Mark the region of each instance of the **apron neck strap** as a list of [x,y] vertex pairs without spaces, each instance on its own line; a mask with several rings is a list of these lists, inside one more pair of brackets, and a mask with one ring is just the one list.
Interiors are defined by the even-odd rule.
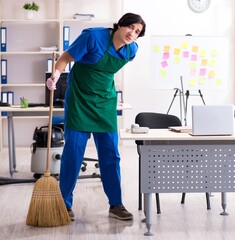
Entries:
[[[112,31],[108,45],[106,51],[107,53],[109,51],[112,43],[114,34],[116,32]],[[130,46],[129,45],[125,45],[127,46],[127,59],[125,60],[129,60],[130,56]]]
[[112,31],[109,41],[106,51],[107,52],[108,52],[111,46],[113,40],[114,32],[115,31]]

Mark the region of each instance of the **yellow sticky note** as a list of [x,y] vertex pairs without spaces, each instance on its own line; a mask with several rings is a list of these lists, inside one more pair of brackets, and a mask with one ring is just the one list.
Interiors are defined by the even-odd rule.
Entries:
[[207,53],[207,51],[205,50],[201,50],[199,54],[200,57],[206,57]]
[[153,52],[159,52],[160,50],[160,46],[156,45],[154,45],[153,48]]
[[175,57],[174,60],[175,63],[180,63],[180,57]]
[[215,66],[216,62],[216,60],[212,59],[210,59],[209,62],[209,66]]
[[191,69],[192,68],[196,68],[196,61],[191,61],[190,64]]
[[161,77],[166,77],[167,75],[167,71],[165,69],[161,69],[159,74],[160,74]]
[[181,45],[182,50],[183,49],[187,49],[188,47],[188,46],[187,42],[183,42]]
[[215,76],[215,72],[216,71],[213,70],[209,71],[209,75],[208,73],[209,77],[210,78],[214,78]]
[[199,77],[198,80],[199,84],[205,84],[206,82],[206,78],[204,77]]
[[174,51],[174,55],[179,55],[180,53],[180,49],[179,48],[175,48]]
[[190,79],[188,82],[189,86],[193,87],[196,86],[196,80],[194,79]]
[[211,53],[211,57],[216,57],[218,55],[218,51],[216,50],[212,50]]
[[164,45],[164,52],[168,52],[168,54],[170,50],[170,46],[166,45],[165,47]]
[[216,79],[215,82],[216,85],[221,85],[222,83],[222,79]]
[[198,52],[198,46],[192,46],[192,52],[194,52],[194,53]]
[[207,59],[202,59],[201,62],[202,67],[203,66],[207,66]]

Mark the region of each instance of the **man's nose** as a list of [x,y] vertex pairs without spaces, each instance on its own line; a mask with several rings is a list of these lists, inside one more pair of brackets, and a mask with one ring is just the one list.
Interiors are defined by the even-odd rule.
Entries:
[[132,30],[131,28],[130,33],[133,37],[135,34],[135,30],[133,29]]

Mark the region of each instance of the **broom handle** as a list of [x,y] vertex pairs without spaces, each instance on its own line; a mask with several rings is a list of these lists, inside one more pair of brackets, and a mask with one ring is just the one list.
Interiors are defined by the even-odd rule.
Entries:
[[[46,170],[45,174],[46,176],[50,176],[50,156],[51,142],[52,128],[52,124],[53,108],[54,90],[50,90],[50,97],[49,114],[49,118],[48,131],[47,148],[47,155],[46,166]],[[52,56],[52,72],[51,76],[52,80],[54,78],[55,68],[55,57],[56,55],[53,51]]]

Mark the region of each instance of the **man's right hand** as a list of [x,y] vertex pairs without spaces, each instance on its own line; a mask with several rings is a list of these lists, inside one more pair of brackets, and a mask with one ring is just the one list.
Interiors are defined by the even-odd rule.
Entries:
[[55,70],[54,78],[52,80],[52,77],[48,78],[46,82],[46,84],[49,90],[56,90],[56,84],[60,77],[60,73],[61,74],[58,70]]

